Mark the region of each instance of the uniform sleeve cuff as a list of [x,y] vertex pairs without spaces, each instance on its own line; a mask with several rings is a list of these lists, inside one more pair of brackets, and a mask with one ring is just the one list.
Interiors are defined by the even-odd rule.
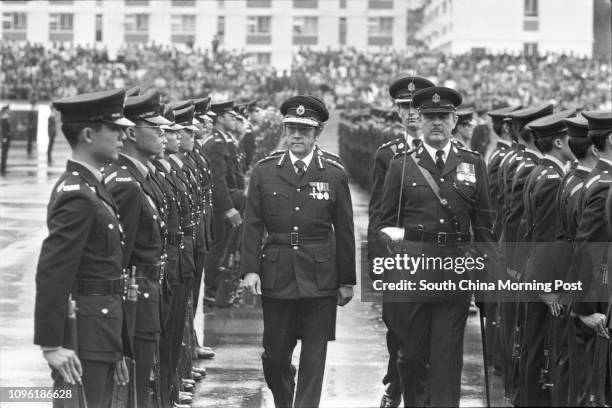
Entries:
[[46,352],[58,350],[62,348],[62,346],[49,347],[45,346],[40,346],[41,350],[44,352]]

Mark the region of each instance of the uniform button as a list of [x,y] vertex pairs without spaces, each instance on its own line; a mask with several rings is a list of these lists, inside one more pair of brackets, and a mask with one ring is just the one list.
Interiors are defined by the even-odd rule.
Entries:
[[101,308],[101,313],[104,314],[108,314],[108,310],[107,308],[103,308],[102,310]]
[[109,230],[113,230],[114,229],[114,225],[113,224],[109,224],[108,226]]
[[157,220],[157,216],[155,215],[153,215],[153,219],[156,220]]
[[293,246],[294,251],[295,250],[298,250],[298,246]]
[[277,195],[277,192],[273,192],[273,195]]
[[417,185],[415,181],[414,183],[413,181],[412,186],[416,186]]
[[446,180],[444,178],[440,178],[440,182],[444,183],[443,182]]
[[443,223],[444,225],[445,221],[444,219],[440,219],[439,221],[442,225]]
[[294,231],[298,231],[299,229],[299,227],[298,226],[294,226],[293,229]]
[[78,176],[78,172],[75,171],[71,173],[73,174],[71,175]]
[[144,293],[143,296],[145,298],[149,298],[149,293]]
[[299,205],[298,207],[297,205],[295,208],[295,211],[299,211],[300,209]]
[[299,192],[301,191],[301,188],[297,188],[296,191]]
[[266,255],[264,254],[262,254],[262,258],[265,258]]
[[123,241],[121,241],[121,245],[124,246],[125,244],[125,242]]

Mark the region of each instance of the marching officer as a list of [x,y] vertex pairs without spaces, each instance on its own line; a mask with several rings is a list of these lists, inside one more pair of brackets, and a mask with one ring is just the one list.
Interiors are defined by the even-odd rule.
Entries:
[[126,98],[126,116],[136,124],[127,128],[124,147],[117,161],[104,167],[105,183],[117,203],[125,232],[124,264],[129,271],[134,271],[139,290],[136,308],[136,323],[134,339],[134,358],[136,365],[136,385],[137,399],[142,406],[150,406],[150,376],[161,330],[160,302],[162,302],[162,285],[164,281],[166,230],[162,209],[155,203],[162,200],[153,186],[148,166],[149,158],[157,155],[162,150],[163,142],[161,126],[172,124],[160,114],[160,95],[155,91],[149,91],[143,95]]
[[245,173],[244,155],[236,140],[231,135],[237,125],[236,113],[233,100],[211,104],[210,108],[216,115],[211,137],[204,141],[203,151],[209,159],[213,182],[212,195],[213,208],[212,221],[212,230],[213,240],[205,262],[205,298],[214,299],[220,278],[219,274],[218,263],[224,251],[230,229],[237,227],[242,223],[241,215],[244,205]]
[[[112,90],[81,95],[53,102],[53,106],[61,113],[62,130],[71,148],[72,154],[65,171],[53,188],[48,208],[47,221],[49,235],[43,242],[37,268],[34,343],[41,346],[44,358],[50,364],[55,389],[62,388],[64,384],[83,384],[88,407],[111,407],[114,373],[121,384],[128,381],[128,373],[122,359],[123,353],[130,355],[129,344],[122,339],[123,309],[122,246],[124,239],[115,202],[103,184],[100,169],[107,160],[117,160],[123,137],[122,127],[135,125],[123,117],[124,90]],[[76,316],[78,345],[70,344],[66,331],[70,295],[78,307]],[[63,400],[56,400],[54,406],[62,406]]]
[[[254,168],[249,185],[242,239],[242,267],[245,287],[255,294],[262,294],[264,326],[262,363],[265,377],[277,407],[310,407],[319,405],[328,341],[335,340],[336,305],[345,306],[353,296],[353,286],[356,280],[353,217],[348,178],[343,168],[334,161],[314,154],[313,147],[329,114],[323,102],[313,96],[294,96],[284,101],[280,108],[289,142],[288,150],[281,156],[270,156],[260,161]],[[298,338],[302,341],[297,388],[294,396],[296,368],[291,365],[292,354]]]
[[[381,145],[376,151],[372,173],[372,190],[369,205],[368,244],[368,260],[380,255],[383,249],[377,246],[373,235],[377,230],[379,221],[383,187],[389,164],[395,153],[417,146],[420,142],[420,121],[417,109],[412,104],[412,98],[415,92],[435,85],[423,77],[408,76],[398,79],[391,84],[389,92],[404,126],[404,131],[401,136]],[[401,390],[399,386],[399,379],[396,366],[398,345],[398,341],[391,330],[388,329],[386,337],[387,347],[389,354],[389,360],[386,374],[383,379],[383,383],[386,387],[385,391],[381,400],[381,407],[397,407],[401,401]]]
[[5,176],[6,174],[8,152],[10,147],[10,142],[12,137],[11,133],[10,120],[10,116],[9,105],[4,105],[0,110],[0,136],[1,140],[0,169],[0,176]]
[[[412,102],[419,110],[423,135],[422,146],[397,154],[390,163],[384,187],[379,235],[385,240],[384,228],[402,226],[407,253],[417,256],[452,257],[465,257],[465,245],[469,245],[472,230],[475,242],[481,243],[479,248],[494,264],[499,262],[492,232],[494,214],[489,203],[488,183],[484,161],[480,154],[451,145],[450,137],[457,120],[455,111],[462,101],[461,95],[453,89],[442,87],[428,87],[415,93]],[[405,406],[416,406],[420,403],[418,392],[425,365],[429,361],[430,406],[458,406],[459,402],[463,352],[463,338],[471,297],[470,293],[443,292],[415,294],[410,299],[400,298],[388,304],[384,311],[385,322],[400,341],[397,364]],[[461,275],[435,268],[435,270],[416,271],[414,276],[421,276],[429,281],[458,280]],[[487,280],[484,274],[478,278]]]

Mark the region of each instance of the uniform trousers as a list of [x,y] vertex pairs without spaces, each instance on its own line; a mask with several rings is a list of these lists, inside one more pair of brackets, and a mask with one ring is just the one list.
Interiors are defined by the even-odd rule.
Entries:
[[[277,299],[262,297],[264,324],[262,364],[267,384],[273,394],[276,407],[315,407],[319,405],[325,366],[327,347],[327,342],[335,339],[336,297],[289,299]],[[302,339],[300,356],[297,389],[295,385],[295,376],[296,370],[291,363],[292,355],[298,339]]]
[[555,343],[554,361],[554,365],[552,373],[552,380],[554,384],[552,406],[569,406],[570,374],[568,345],[568,341],[570,333],[569,328],[571,321],[566,308],[562,314],[553,320],[555,334],[552,339]]
[[225,249],[229,232],[231,227],[224,214],[220,212],[214,212],[212,220],[212,226],[214,239],[204,262],[204,271],[205,269],[204,280],[206,289],[209,294],[214,294],[218,287],[220,279],[218,265]]
[[578,317],[571,319],[570,328],[570,336],[568,345],[570,364],[570,371],[572,374],[570,377],[570,390],[569,392],[570,406],[588,406],[593,376],[593,362],[595,342],[595,332],[584,324]]
[[[82,381],[88,407],[95,408],[110,408],[112,401],[114,381],[113,379],[115,363],[85,360],[80,360],[83,372]],[[51,374],[54,381],[54,389],[70,389],[74,395],[77,389],[76,387],[64,385],[64,381],[59,371],[53,369]],[[53,399],[53,408],[61,408],[74,406],[74,400]]]
[[134,354],[136,365],[136,387],[138,406],[141,407],[147,407],[152,406],[152,399],[150,393],[150,375],[153,367],[155,350],[158,341],[145,340],[136,338],[134,340]]
[[550,348],[547,342],[550,330],[548,307],[543,302],[529,302],[525,305],[526,309],[524,335],[524,340],[522,346],[524,351],[521,355],[521,364],[525,366],[521,371],[524,376],[522,382],[524,386],[523,393],[525,406],[550,406],[551,400],[551,395],[549,390],[543,389],[540,380],[541,369],[545,366],[545,359],[544,352],[545,348]]
[[417,406],[422,403],[422,379],[427,375],[424,371],[428,360],[430,365],[429,374],[430,406],[459,406],[460,384],[463,361],[463,337],[469,309],[470,298],[466,296],[457,296],[454,301],[395,303],[395,313],[386,316],[400,342],[397,364],[405,406]]

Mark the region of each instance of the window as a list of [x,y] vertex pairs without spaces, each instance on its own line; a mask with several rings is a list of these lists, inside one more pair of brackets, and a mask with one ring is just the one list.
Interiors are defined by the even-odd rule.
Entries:
[[347,0],[339,0],[339,8],[342,9],[346,9],[347,4]]
[[271,53],[267,52],[256,52],[258,53],[254,53],[255,58],[258,65],[269,65],[271,62]]
[[53,5],[60,5],[73,4],[73,0],[52,0],[48,2],[50,3],[48,4]]
[[342,45],[346,45],[347,31],[347,20],[344,16],[339,19],[339,44]]
[[125,14],[125,33],[148,33],[149,29],[149,14]]
[[49,17],[49,32],[71,32],[73,29],[73,14],[65,13],[52,13]]
[[219,9],[224,9],[225,7],[225,1],[223,0],[217,0],[217,5]]
[[538,31],[539,27],[539,21],[536,19],[529,19],[523,21],[523,29],[526,31]]
[[171,33],[194,33],[196,26],[196,15],[171,15]]
[[293,0],[293,7],[296,8],[317,8],[318,6],[318,0]]
[[217,34],[219,37],[219,42],[222,43],[224,38],[225,32],[225,17],[223,16],[218,16],[217,19]]
[[247,8],[270,8],[271,6],[271,0],[247,0]]
[[536,43],[524,43],[524,55],[529,56],[537,56],[538,54],[538,44]]
[[149,4],[149,0],[125,0],[125,4],[128,6],[146,6]]
[[538,0],[524,0],[524,16],[527,17],[537,17],[538,15]]
[[96,6],[98,7],[102,7],[104,2],[103,0],[96,0]]
[[293,36],[307,35],[305,36],[312,35],[317,35],[318,31],[318,17],[294,17],[293,22]]
[[392,9],[393,7],[393,0],[369,0],[368,3],[368,8],[373,9]]
[[247,16],[247,38],[246,40],[247,44],[271,44],[271,16]]
[[171,2],[172,6],[177,7],[191,7],[195,6],[195,0],[171,0]]
[[27,14],[22,12],[4,12],[3,15],[3,31],[25,31],[27,28]]
[[393,41],[393,17],[368,17],[368,45],[378,46],[388,45],[392,45]]
[[102,42],[103,40],[103,34],[102,36],[103,28],[103,18],[102,14],[96,14],[95,21],[95,32],[96,42]]

